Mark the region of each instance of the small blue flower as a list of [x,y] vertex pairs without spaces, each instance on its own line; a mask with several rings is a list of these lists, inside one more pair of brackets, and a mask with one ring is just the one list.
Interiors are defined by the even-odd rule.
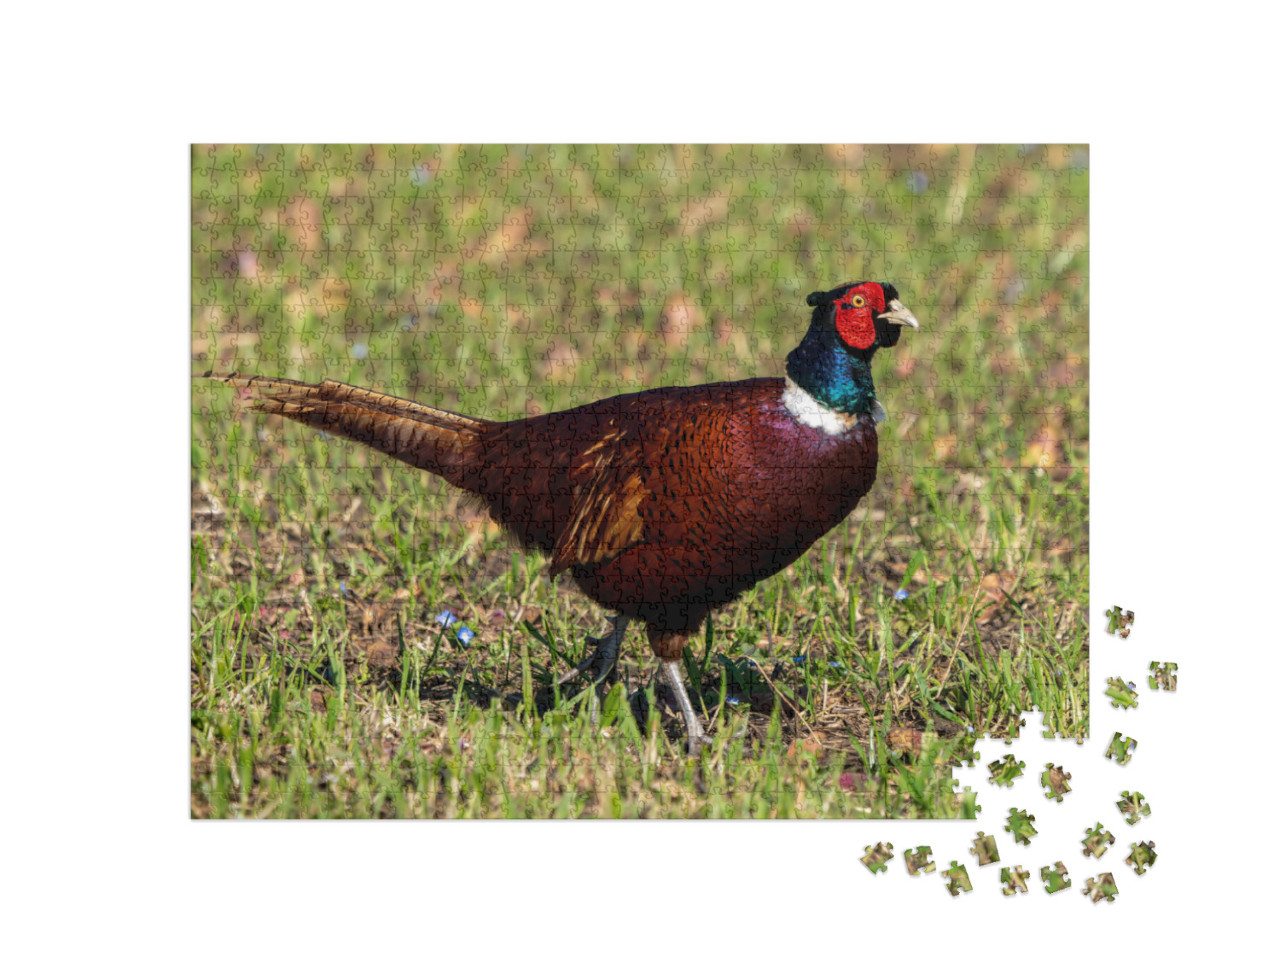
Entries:
[[464,646],[468,646],[475,635],[474,631],[464,625],[457,630],[456,637]]
[[340,580],[340,591],[342,595],[347,596],[351,594],[349,590],[346,585],[345,580]]
[[458,620],[450,610],[444,610],[435,617],[435,621],[440,625],[446,628]]
[[828,666],[834,668],[842,668],[841,663],[837,662],[828,662]]
[[894,594],[894,598],[899,601],[909,599],[909,593],[904,589],[898,589]]
[[800,665],[804,664],[807,660],[807,655],[800,655],[792,658],[792,660],[795,664]]
[[729,705],[739,705],[740,701],[738,697],[734,696],[726,696],[725,702]]

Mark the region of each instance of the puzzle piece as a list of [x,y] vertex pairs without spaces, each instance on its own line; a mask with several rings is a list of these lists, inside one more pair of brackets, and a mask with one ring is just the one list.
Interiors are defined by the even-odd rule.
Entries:
[[1149,666],[1149,670],[1152,674],[1148,678],[1149,688],[1153,690],[1162,689],[1172,692],[1176,691],[1177,679],[1176,673],[1178,668],[1177,663],[1159,663],[1152,661]]
[[952,859],[950,868],[943,871],[943,876],[946,881],[946,887],[953,897],[958,896],[961,891],[970,892],[972,888],[965,866]]
[[934,872],[936,867],[932,857],[931,846],[921,846],[913,850],[909,849],[904,854],[906,867],[909,875],[915,876]]
[[1051,763],[1046,763],[1045,770],[1041,775],[1041,785],[1046,789],[1045,798],[1062,802],[1064,794],[1071,792],[1071,788],[1068,782],[1072,777],[1071,773],[1065,773],[1062,766],[1055,766]]
[[979,867],[1000,860],[996,841],[994,837],[986,836],[984,832],[980,831],[974,841],[974,845],[969,851],[978,858]]
[[1125,815],[1126,821],[1129,825],[1135,824],[1144,817],[1151,817],[1151,808],[1149,804],[1145,803],[1143,794],[1125,791],[1121,794],[1121,800],[1116,804],[1121,813]]
[[1126,737],[1117,731],[1113,736],[1104,758],[1113,759],[1120,765],[1127,764],[1138,744],[1137,740]]
[[1040,869],[1040,877],[1045,886],[1045,891],[1051,895],[1067,888],[1071,885],[1068,875],[1068,870],[1062,862],[1058,860],[1053,867],[1045,866]]
[[1009,727],[1009,731],[1004,740],[1006,745],[1011,745],[1016,739],[1020,738],[1020,731],[1025,722],[1020,713],[1015,719],[1011,720]]
[[977,803],[977,793],[970,788],[967,785],[964,789],[956,794],[958,796],[961,814],[961,818],[971,819],[976,817],[976,815],[982,811],[982,806]]
[[1085,829],[1086,834],[1082,841],[1084,847],[1083,856],[1092,856],[1099,859],[1115,841],[1114,835],[1106,831],[1102,824],[1098,821],[1093,830]]
[[1126,683],[1120,677],[1111,677],[1107,679],[1106,697],[1111,700],[1113,707],[1122,708],[1126,710],[1131,707],[1137,708],[1138,703],[1138,696],[1135,690],[1135,684],[1131,682]]
[[1010,786],[1015,779],[1021,776],[1026,763],[1015,759],[1013,754],[1005,754],[1002,759],[991,763],[988,767],[992,774],[989,779],[990,783],[1001,786]]
[[1126,858],[1125,862],[1132,867],[1137,875],[1142,875],[1155,863],[1157,856],[1153,842],[1148,841],[1144,843],[1132,843],[1130,847],[1131,851],[1130,856]]
[[1004,828],[1014,836],[1016,842],[1029,845],[1030,837],[1038,834],[1033,825],[1035,820],[1034,815],[1028,815],[1025,810],[1018,810],[1011,807],[1009,811],[1009,818]]
[[860,859],[872,874],[887,871],[887,864],[894,856],[891,843],[879,842],[873,846],[869,845],[864,847],[865,856]]
[[1096,879],[1092,877],[1088,879],[1082,892],[1089,896],[1095,904],[1104,899],[1109,902],[1113,902],[1118,891],[1111,873],[1102,873]]
[[1007,897],[1019,892],[1024,894],[1028,892],[1026,881],[1029,877],[1029,872],[1023,870],[1021,865],[1015,865],[1012,870],[1008,867],[1002,868],[1001,873],[1002,891]]
[[1110,634],[1117,634],[1117,628],[1121,638],[1127,638],[1134,621],[1134,613],[1130,610],[1121,610],[1119,606],[1114,606],[1106,612],[1108,620],[1106,631]]

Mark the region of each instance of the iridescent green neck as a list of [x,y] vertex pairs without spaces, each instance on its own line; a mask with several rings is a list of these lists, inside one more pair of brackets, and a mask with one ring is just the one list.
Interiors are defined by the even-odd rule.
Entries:
[[788,355],[786,369],[790,378],[822,404],[838,412],[849,414],[870,414],[877,408],[870,364],[875,348],[860,350],[849,348],[834,330],[820,330],[816,326],[810,328],[799,346]]

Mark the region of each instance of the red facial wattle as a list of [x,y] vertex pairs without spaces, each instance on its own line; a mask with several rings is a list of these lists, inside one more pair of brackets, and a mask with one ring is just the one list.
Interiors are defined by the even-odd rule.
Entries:
[[859,349],[870,349],[876,340],[874,317],[885,310],[883,291],[878,286],[870,284],[851,289],[835,300],[835,326],[842,339],[851,347]]

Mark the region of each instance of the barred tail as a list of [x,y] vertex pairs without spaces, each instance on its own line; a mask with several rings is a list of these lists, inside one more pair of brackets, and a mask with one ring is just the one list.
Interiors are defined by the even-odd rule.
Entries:
[[206,372],[202,377],[220,380],[239,389],[241,398],[251,402],[254,409],[283,416],[362,443],[410,465],[438,474],[455,486],[475,491],[483,436],[493,422],[471,418],[388,395],[330,380],[313,384],[287,379]]

